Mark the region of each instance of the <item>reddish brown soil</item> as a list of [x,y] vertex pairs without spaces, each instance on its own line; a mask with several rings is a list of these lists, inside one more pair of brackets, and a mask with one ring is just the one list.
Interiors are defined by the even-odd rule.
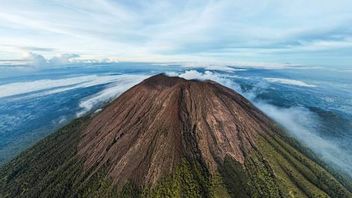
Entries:
[[79,147],[79,153],[85,160],[85,169],[93,168],[97,170],[103,166],[107,166],[109,173],[115,184],[122,185],[130,180],[140,185],[153,184],[160,178],[173,172],[175,168],[183,158],[200,162],[212,173],[217,171],[217,164],[222,162],[227,154],[242,164],[250,150],[255,148],[255,136],[259,133],[270,133],[271,121],[247,100],[233,91],[215,82],[209,81],[191,81],[175,77],[168,77],[161,74],[152,77],[135,86],[127,91],[114,101],[101,112],[95,116],[83,134]]

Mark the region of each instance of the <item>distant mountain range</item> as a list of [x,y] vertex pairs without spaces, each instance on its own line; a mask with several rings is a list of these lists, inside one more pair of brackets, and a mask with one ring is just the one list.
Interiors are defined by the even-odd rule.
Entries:
[[212,81],[187,80],[177,77],[171,77],[161,74],[147,79],[128,90],[98,113],[77,119],[24,152],[0,169],[0,197],[222,197],[352,197],[352,183],[316,162],[313,156],[295,141],[285,135],[285,131],[243,97],[232,90]]

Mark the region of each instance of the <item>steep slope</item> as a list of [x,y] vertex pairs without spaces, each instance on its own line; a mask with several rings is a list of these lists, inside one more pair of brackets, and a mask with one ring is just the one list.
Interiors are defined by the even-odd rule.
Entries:
[[110,104],[100,113],[91,117],[77,120],[50,136],[22,154],[0,170],[0,195],[11,197],[20,195],[34,197],[86,196],[159,197],[171,196],[176,197],[336,197],[352,197],[350,184],[341,178],[337,178],[306,156],[294,142],[285,136],[280,128],[247,100],[235,92],[212,81],[188,81],[181,78],[158,75],[146,80],[126,92]]
[[89,168],[109,163],[111,176],[117,184],[124,184],[128,178],[139,184],[153,184],[162,176],[172,173],[183,157],[190,161],[196,161],[205,166],[213,173],[217,171],[217,161],[223,161],[225,156],[229,155],[237,161],[244,163],[244,156],[251,149],[254,142],[254,136],[258,133],[268,129],[264,122],[268,122],[264,117],[251,110],[252,106],[240,96],[212,82],[201,83],[194,81],[187,81],[180,78],[171,78],[161,75],[152,78],[133,88],[114,102],[103,112],[95,117],[83,133],[83,139],[79,146],[79,154],[86,157],[85,167]]

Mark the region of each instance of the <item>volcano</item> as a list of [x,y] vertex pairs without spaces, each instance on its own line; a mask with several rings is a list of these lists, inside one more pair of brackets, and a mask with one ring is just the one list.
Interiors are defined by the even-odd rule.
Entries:
[[131,88],[105,107],[101,112],[77,119],[38,143],[1,168],[0,173],[0,197],[159,197],[351,197],[351,182],[319,161],[314,155],[293,139],[287,136],[283,129],[239,94],[213,81],[186,80],[178,77],[170,77],[160,74],[149,78]]

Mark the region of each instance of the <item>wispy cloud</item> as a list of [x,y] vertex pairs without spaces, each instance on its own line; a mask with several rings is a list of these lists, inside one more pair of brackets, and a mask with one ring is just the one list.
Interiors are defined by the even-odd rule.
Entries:
[[[140,2],[103,0],[93,0],[88,3],[82,0],[72,1],[55,1],[51,0],[43,2],[31,0],[26,1],[15,0],[2,3],[0,10],[0,54],[6,54],[16,59],[29,46],[38,49],[55,49],[55,52],[45,51],[47,57],[59,53],[79,54],[83,57],[91,58],[98,57],[118,57],[122,60],[175,61],[227,61],[297,63],[303,63],[330,64],[325,59],[323,63],[319,59],[323,53],[332,52],[331,61],[341,60],[341,64],[351,59],[347,56],[338,54],[340,50],[352,52],[352,47],[350,22],[352,18],[352,3],[348,0],[327,1],[313,0],[308,2],[303,0],[291,1],[272,0],[259,2],[254,0],[246,1],[228,1],[224,0],[216,1],[161,1],[152,0]],[[13,45],[19,47],[9,49],[6,45]]]
[[76,116],[79,117],[91,111],[92,110],[98,108],[96,107],[112,100],[116,98],[125,91],[148,77],[147,75],[120,75],[118,79],[107,88],[87,98],[82,99],[79,104],[79,107],[82,109],[78,112],[77,112]]
[[306,87],[315,87],[317,86],[313,84],[309,84],[305,82],[298,80],[291,79],[279,78],[265,78],[263,79],[272,83],[277,83],[281,84],[297,86]]
[[95,75],[90,75],[86,76],[82,76],[66,78],[58,79],[50,79],[31,81],[19,82],[4,84],[0,85],[0,98],[6,97],[23,96],[28,96],[32,94],[36,95],[44,95],[56,93],[79,88],[89,87],[101,84],[111,83],[119,80],[122,77],[118,75],[99,76]]

